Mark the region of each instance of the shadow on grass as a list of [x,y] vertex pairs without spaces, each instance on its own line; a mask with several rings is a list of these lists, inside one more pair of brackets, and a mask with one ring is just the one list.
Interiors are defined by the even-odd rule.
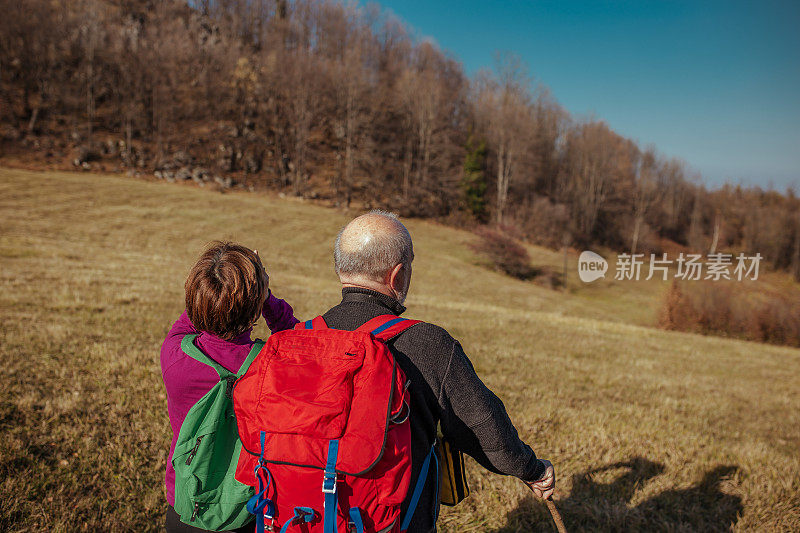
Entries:
[[[574,475],[571,495],[556,502],[569,531],[729,531],[737,521],[743,508],[740,497],[722,493],[720,484],[738,471],[738,467],[730,465],[719,466],[707,472],[699,483],[686,489],[666,490],[632,507],[628,505],[637,490],[649,480],[663,472],[664,466],[639,456],[629,460],[604,466]],[[507,523],[493,533],[502,533],[555,530],[545,506],[531,496],[524,499],[507,517]]]

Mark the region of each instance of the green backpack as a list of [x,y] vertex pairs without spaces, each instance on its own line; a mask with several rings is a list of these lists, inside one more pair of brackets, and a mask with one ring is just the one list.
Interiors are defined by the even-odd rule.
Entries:
[[171,459],[175,472],[175,510],[184,523],[206,530],[219,531],[240,528],[255,517],[246,510],[247,501],[254,495],[254,489],[235,480],[234,475],[242,447],[238,434],[231,396],[233,384],[237,378],[244,374],[265,343],[257,339],[237,374],[232,373],[214,361],[193,344],[197,334],[183,336],[181,348],[188,356],[215,369],[221,380],[190,409],[181,427],[173,455]]

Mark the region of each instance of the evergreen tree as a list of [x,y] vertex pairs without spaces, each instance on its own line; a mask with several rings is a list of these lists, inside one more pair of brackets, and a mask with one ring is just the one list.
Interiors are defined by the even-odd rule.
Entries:
[[466,153],[463,167],[464,171],[461,186],[463,197],[467,209],[479,222],[485,222],[487,218],[486,197],[487,184],[485,170],[487,150],[485,141],[476,142],[471,134],[466,145]]

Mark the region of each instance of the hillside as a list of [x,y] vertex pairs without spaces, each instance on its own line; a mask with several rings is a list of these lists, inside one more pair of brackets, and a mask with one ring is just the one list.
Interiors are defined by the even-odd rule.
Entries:
[[711,187],[684,162],[622,134],[601,118],[573,114],[514,53],[498,55],[492,69],[469,75],[457,58],[378,5],[332,0],[160,0],[98,0],[70,2],[0,0],[0,166],[121,173],[204,185],[278,191],[339,206],[387,206],[405,215],[447,220],[456,225],[498,222],[530,242],[553,248],[601,246],[619,252],[659,253],[678,247],[702,253],[718,251],[761,253],[766,266],[800,277],[800,200],[797,191],[731,184]]
[[[262,194],[218,193],[205,189],[100,175],[0,170],[0,353],[7,373],[0,386],[0,530],[158,530],[163,518],[163,471],[169,439],[165,397],[157,358],[161,339],[182,308],[184,275],[205,244],[212,239],[234,239],[259,250],[270,274],[273,292],[290,302],[300,318],[312,317],[337,302],[338,288],[332,269],[332,242],[337,231],[353,214]],[[654,283],[575,286],[565,294],[507,278],[484,268],[467,245],[471,233],[409,219],[416,255],[408,316],[439,323],[460,339],[483,379],[503,399],[523,438],[555,464],[560,481],[556,499],[571,530],[694,530],[785,531],[800,529],[800,389],[800,350],[650,329],[662,288]],[[442,531],[509,531],[548,530],[549,517],[517,481],[487,474],[470,462],[471,498],[441,515]],[[536,260],[559,265],[559,255],[532,248]]]

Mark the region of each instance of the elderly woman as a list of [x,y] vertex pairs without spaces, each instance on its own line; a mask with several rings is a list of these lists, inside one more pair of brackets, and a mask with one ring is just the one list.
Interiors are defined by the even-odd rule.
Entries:
[[[182,424],[192,406],[221,381],[215,369],[188,355],[180,344],[187,335],[197,335],[192,344],[212,360],[232,373],[237,373],[253,348],[252,329],[260,316],[264,317],[269,328],[273,332],[291,328],[298,322],[290,305],[272,295],[269,289],[269,279],[257,253],[239,244],[217,242],[205,251],[191,270],[185,284],[186,310],[172,326],[161,348],[161,367],[168,398],[168,412],[173,435],[166,468],[165,484],[168,503],[166,529],[169,533],[205,531],[181,522],[175,510],[175,471],[171,461]],[[236,531],[252,531],[254,526],[252,522]]]

